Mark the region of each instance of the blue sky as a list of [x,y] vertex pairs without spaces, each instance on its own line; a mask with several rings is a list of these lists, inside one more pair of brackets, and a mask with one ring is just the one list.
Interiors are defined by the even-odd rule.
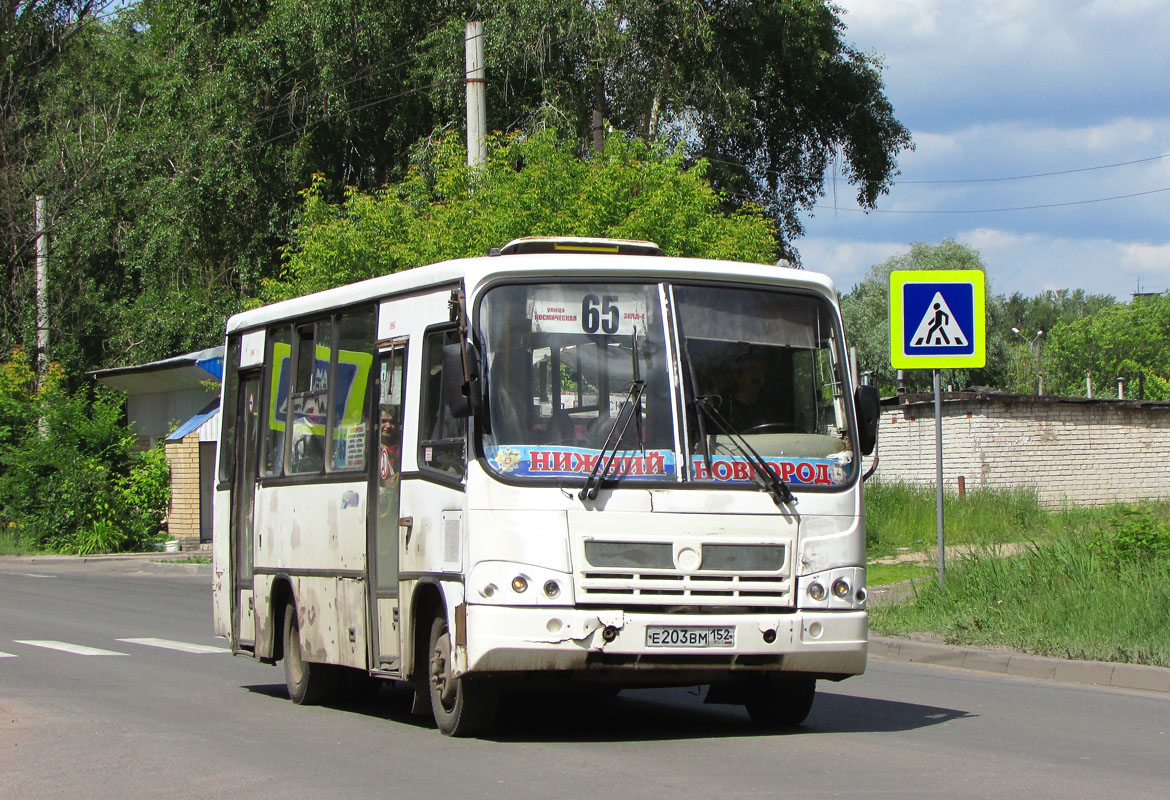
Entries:
[[[807,232],[797,243],[805,268],[828,273],[847,292],[874,265],[918,242],[936,243],[950,237],[976,248],[983,258],[991,292],[1035,294],[1046,289],[1077,288],[1125,299],[1140,286],[1145,291],[1170,290],[1170,0],[838,0],[851,44],[883,57],[886,90],[898,117],[912,132],[917,150],[901,154],[895,186],[871,214],[862,213],[853,201],[856,191],[841,178],[828,177],[827,196],[806,219]],[[1100,202],[1084,202],[1138,194],[1143,195]]]

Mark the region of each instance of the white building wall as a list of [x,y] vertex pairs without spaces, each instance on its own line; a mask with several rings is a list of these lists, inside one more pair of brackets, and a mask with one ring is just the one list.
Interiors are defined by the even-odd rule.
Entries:
[[[1036,490],[1043,504],[1095,506],[1149,499],[1170,499],[1170,405],[1129,402],[983,395],[960,397],[942,403],[944,484],[949,491],[957,490],[959,476],[964,476],[966,489],[1028,487]],[[902,405],[883,405],[879,433],[879,465],[873,477],[882,481],[935,485],[935,425],[933,400]]]

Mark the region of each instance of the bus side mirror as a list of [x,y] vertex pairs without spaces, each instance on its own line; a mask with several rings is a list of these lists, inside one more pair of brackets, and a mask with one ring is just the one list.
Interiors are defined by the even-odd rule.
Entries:
[[464,380],[463,344],[458,343],[443,346],[442,359],[442,402],[456,419],[468,417],[479,410],[481,404],[478,357],[474,349],[467,345],[467,370],[471,380]]
[[880,397],[876,387],[868,385],[857,386],[855,393],[855,405],[858,427],[860,449],[863,455],[870,455],[873,451],[876,444],[878,429],[878,422],[880,415]]

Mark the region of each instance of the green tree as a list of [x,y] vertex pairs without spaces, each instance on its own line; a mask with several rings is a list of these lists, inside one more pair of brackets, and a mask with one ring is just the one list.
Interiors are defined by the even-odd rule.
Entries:
[[1126,379],[1126,396],[1133,399],[1139,395],[1139,384],[1144,383],[1145,400],[1170,400],[1170,295],[1135,297],[1130,303],[1107,306],[1091,315],[1056,324],[1046,338],[1044,365],[1053,394],[1084,397],[1086,372],[1092,376],[1095,397],[1116,396],[1118,376]]
[[28,547],[78,553],[144,549],[158,540],[169,497],[169,468],[161,450],[135,454],[133,433],[122,425],[122,395],[104,390],[91,397],[87,392],[71,392],[66,389],[63,370],[55,362],[37,381],[26,353],[18,348],[0,367],[0,481],[0,532]]
[[[1006,335],[1009,353],[1008,375],[1002,388],[1017,393],[1031,393],[1037,391],[1044,377],[1047,341],[1051,338],[1053,328],[1060,323],[1068,323],[1090,316],[1117,303],[1113,296],[1088,294],[1081,289],[1073,290],[1048,290],[1030,297],[1015,292],[1003,301],[1004,323],[1010,332],[1013,328],[1020,332]],[[1050,382],[1045,390],[1050,394],[1053,388]]]
[[[75,183],[62,177],[60,166],[72,157],[68,146],[75,131],[64,132],[46,113],[63,62],[112,2],[95,0],[26,0],[5,2],[0,9],[0,267],[3,283],[0,287],[0,353],[19,343],[36,346],[34,307],[35,264],[34,195],[53,197],[49,207],[51,217],[56,207],[77,205],[82,200]],[[72,166],[83,171],[92,167],[92,160]]]
[[[19,7],[57,9],[47,41],[65,42],[43,66],[34,99],[20,105],[23,142],[34,142],[19,174],[41,175],[53,220],[51,262],[70,266],[52,273],[53,354],[73,377],[94,366],[140,362],[217,342],[223,318],[259,293],[263,281],[280,275],[280,253],[304,209],[298,193],[312,184],[322,202],[343,203],[349,188],[368,196],[407,179],[413,145],[437,130],[460,131],[463,118],[463,22],[473,11],[486,18],[490,127],[500,131],[532,130],[552,115],[584,152],[597,108],[620,134],[683,147],[682,163],[702,166],[726,212],[746,205],[773,218],[772,237],[783,245],[799,230],[799,213],[819,197],[828,165],[836,163],[870,206],[890,186],[896,156],[910,141],[883,96],[878,59],[849,46],[838,12],[821,0],[784,0],[778,3],[626,0],[602,4],[577,0],[496,0],[478,5],[377,0],[309,0],[299,3],[143,0],[64,37],[55,36],[69,20],[91,19],[96,6],[77,0],[39,0]],[[29,242],[31,203],[24,198],[6,252],[21,252],[10,265],[0,350],[33,343]]]
[[[777,235],[784,246],[803,231],[799,216],[824,195],[824,174],[833,166],[855,187],[858,203],[871,208],[892,184],[898,153],[912,146],[909,131],[896,120],[882,84],[880,58],[847,44],[839,9],[823,0],[622,0],[600,3],[589,0],[489,0],[476,5],[485,20],[490,126],[509,131],[545,105],[561,109],[581,139],[588,141],[596,114],[615,128],[649,141],[663,135],[671,144],[684,144],[691,159],[706,158],[709,178],[730,204],[749,198],[777,220]],[[436,72],[447,79],[435,89],[436,103],[453,120],[462,117],[462,46],[441,62],[436,50]],[[462,39],[461,15],[443,35]]]
[[523,235],[569,235],[651,239],[659,243],[667,254],[764,262],[774,260],[774,223],[752,205],[731,214],[721,210],[720,199],[704,178],[704,163],[687,168],[682,152],[615,133],[608,138],[604,157],[579,158],[576,141],[553,128],[541,128],[530,134],[496,135],[488,141],[488,161],[482,168],[468,168],[465,149],[457,135],[446,134],[420,149],[405,180],[368,195],[351,189],[341,203],[330,203],[320,178],[305,193],[305,211],[286,251],[282,278],[265,282],[264,300],[278,300],[450,258],[487,254],[488,250]]

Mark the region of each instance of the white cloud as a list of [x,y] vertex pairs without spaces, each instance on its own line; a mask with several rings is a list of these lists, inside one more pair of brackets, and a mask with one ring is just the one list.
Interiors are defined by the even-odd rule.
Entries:
[[917,128],[941,129],[974,120],[1023,119],[1042,116],[1049,119],[1104,119],[1121,114],[1143,115],[1149,109],[1165,108],[1170,91],[1164,78],[1170,71],[1170,18],[1166,2],[1068,2],[1064,0],[967,0],[916,0],[894,3],[883,0],[842,0],[848,40],[861,49],[885,55],[887,86],[899,116]]
[[[890,194],[879,200],[878,213],[862,213],[851,204],[852,191],[837,185],[838,209],[827,199],[806,220],[807,236],[795,242],[807,268],[827,272],[846,291],[874,265],[920,241],[934,244],[951,237],[980,249],[995,292],[1033,294],[1045,289],[1078,288],[1125,298],[1141,285],[1144,290],[1170,289],[1170,229],[1167,224],[1170,192],[1091,202],[1170,188],[1170,157],[1103,169],[1085,169],[1170,154],[1170,2],[1166,0],[1028,0],[899,0],[841,0],[847,39],[860,49],[884,56],[887,93],[900,120],[911,128],[918,149],[899,156],[900,173]],[[973,181],[1053,172],[1066,174],[1007,181]]]
[[839,292],[846,293],[865,278],[870,267],[883,262],[892,256],[905,252],[909,246],[898,242],[839,241],[807,238],[800,241],[800,250],[803,267],[807,270],[828,274],[833,280]]

